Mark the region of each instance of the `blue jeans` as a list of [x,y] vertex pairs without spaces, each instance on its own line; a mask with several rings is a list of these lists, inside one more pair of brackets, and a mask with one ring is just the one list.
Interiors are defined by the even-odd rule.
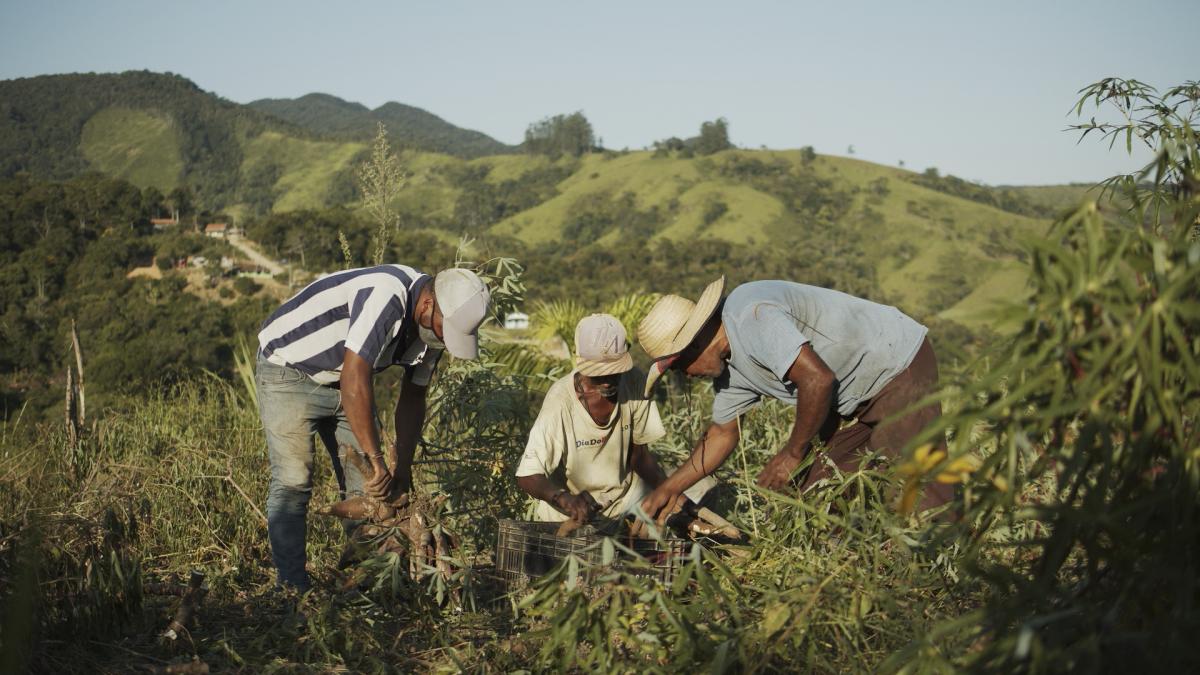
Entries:
[[266,436],[270,463],[270,478],[267,504],[268,534],[279,585],[307,590],[310,585],[306,569],[306,514],[312,490],[312,472],[315,452],[314,433],[319,436],[331,459],[342,497],[363,493],[364,478],[354,464],[341,462],[338,450],[344,444],[361,451],[342,408],[340,390],[318,384],[296,369],[271,363],[260,355],[256,365],[255,380],[260,412]]

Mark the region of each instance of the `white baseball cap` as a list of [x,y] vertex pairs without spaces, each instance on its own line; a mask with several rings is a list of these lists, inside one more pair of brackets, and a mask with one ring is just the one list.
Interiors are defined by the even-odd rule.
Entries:
[[632,369],[633,365],[632,358],[628,351],[627,336],[625,329],[619,320],[608,314],[596,313],[581,319],[577,325],[575,333],[576,359],[576,369],[580,374],[588,376],[602,376],[623,373]]
[[487,315],[490,301],[490,294],[485,284],[474,272],[460,268],[445,269],[437,274],[434,281],[435,301],[443,317],[443,339],[449,352],[456,358],[475,359],[478,355],[478,328]]

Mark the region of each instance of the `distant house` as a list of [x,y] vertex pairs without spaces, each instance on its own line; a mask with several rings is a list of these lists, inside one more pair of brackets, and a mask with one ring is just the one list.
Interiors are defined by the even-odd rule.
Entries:
[[229,227],[227,223],[210,223],[205,226],[205,234],[210,237],[219,238],[224,238],[228,235]]
[[179,222],[177,218],[152,218],[150,221],[153,227],[158,230],[164,229],[168,227],[178,226]]
[[520,312],[510,312],[505,316],[504,323],[504,328],[508,330],[517,330],[528,329],[529,325],[529,318],[527,314]]

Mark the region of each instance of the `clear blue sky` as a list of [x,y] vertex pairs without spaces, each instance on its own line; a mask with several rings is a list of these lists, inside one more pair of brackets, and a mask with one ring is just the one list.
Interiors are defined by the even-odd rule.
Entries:
[[202,88],[237,102],[324,92],[374,107],[390,100],[411,104],[509,143],[519,142],[528,123],[549,115],[582,109],[609,148],[642,148],[663,137],[695,135],[702,120],[727,117],[733,142],[744,147],[795,148],[812,144],[818,152],[844,155],[852,144],[858,158],[920,170],[928,167],[991,184],[1037,184],[1093,180],[1130,169],[1139,161],[1063,131],[1078,88],[1108,75],[1138,78],[1161,89],[1200,76],[1196,44],[1200,0],[987,2],[648,2],[345,2],[227,2],[0,0],[0,79],[69,72],[170,71],[189,77]]

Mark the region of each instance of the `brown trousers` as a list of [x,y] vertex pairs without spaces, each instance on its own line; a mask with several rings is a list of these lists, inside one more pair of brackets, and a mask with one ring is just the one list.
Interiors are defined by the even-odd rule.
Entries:
[[[897,458],[902,448],[926,426],[941,415],[940,403],[934,403],[918,408],[910,407],[937,389],[938,371],[935,354],[927,336],[909,366],[892,380],[872,399],[862,404],[850,419],[832,413],[819,435],[826,446],[823,456],[817,456],[801,489],[806,490],[816,482],[831,475],[826,458],[844,472],[857,470],[865,451],[876,451],[890,458]],[[926,487],[920,508],[927,509],[946,503],[954,497],[954,486],[933,482]],[[944,437],[933,440],[935,446],[945,449]],[[838,427],[843,420],[854,419],[854,423]]]

